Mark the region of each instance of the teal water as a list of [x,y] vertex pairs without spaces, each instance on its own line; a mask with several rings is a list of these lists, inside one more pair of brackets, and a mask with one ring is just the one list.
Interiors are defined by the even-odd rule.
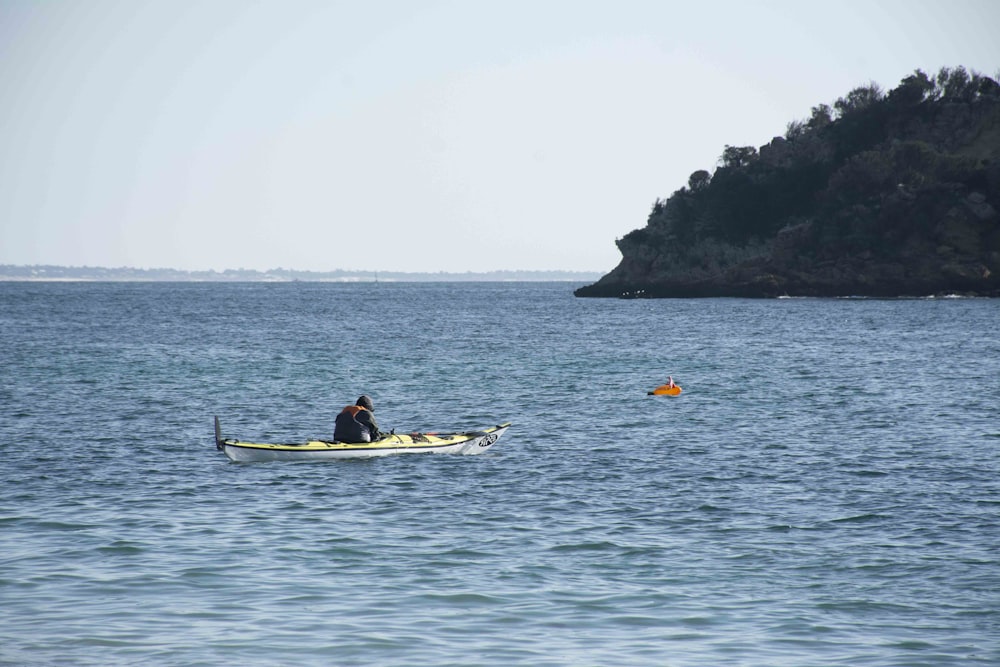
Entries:
[[[1000,300],[578,300],[568,284],[170,284],[0,283],[0,665],[1000,665]],[[336,412],[363,392],[372,395],[380,425],[402,431],[472,429],[512,420],[514,427],[484,457],[404,456],[365,461],[297,464],[232,464],[213,447],[212,415],[220,415],[225,436],[273,442],[331,435]],[[677,399],[645,396],[670,373],[685,390]]]

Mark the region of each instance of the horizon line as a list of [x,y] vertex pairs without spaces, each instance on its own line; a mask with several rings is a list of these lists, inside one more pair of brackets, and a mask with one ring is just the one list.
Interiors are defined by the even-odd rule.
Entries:
[[385,273],[439,274],[496,273],[603,273],[607,270],[591,269],[557,269],[551,268],[537,269],[517,268],[455,271],[417,271],[374,269],[346,269],[342,268],[322,269],[298,269],[279,266],[267,269],[261,269],[241,267],[220,269],[210,268],[188,269],[165,266],[143,267],[125,265],[115,266],[80,264],[22,264],[0,263],[0,271],[10,269],[20,270],[33,269],[124,271],[171,271],[183,273],[212,273],[245,272],[270,273],[277,272],[320,273],[366,273],[370,274]]
[[145,268],[125,266],[114,267],[81,265],[34,264],[28,265],[0,264],[0,281],[107,280],[158,280],[181,278],[208,280],[217,279],[236,279],[284,281],[370,281],[377,282],[381,279],[393,281],[440,279],[466,279],[480,277],[499,277],[517,281],[518,277],[550,280],[567,279],[595,280],[607,273],[600,271],[549,269],[501,269],[474,271],[418,271],[355,269],[333,269],[325,270],[274,268],[265,270],[241,268],[211,269],[181,269],[166,267]]

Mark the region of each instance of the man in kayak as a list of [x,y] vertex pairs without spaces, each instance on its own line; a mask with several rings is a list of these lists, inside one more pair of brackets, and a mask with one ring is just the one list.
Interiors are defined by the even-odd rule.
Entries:
[[371,398],[363,394],[354,405],[346,406],[338,415],[335,422],[334,440],[347,443],[364,443],[379,440],[382,436],[373,414],[373,404]]

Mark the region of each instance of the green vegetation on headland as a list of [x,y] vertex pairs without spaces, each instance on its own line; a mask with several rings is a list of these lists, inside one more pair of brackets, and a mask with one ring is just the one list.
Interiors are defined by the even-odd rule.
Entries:
[[137,268],[70,267],[46,265],[19,266],[13,265],[0,265],[0,281],[36,281],[183,282],[449,282],[522,282],[565,281],[582,282],[596,280],[600,274],[596,272],[529,270],[506,270],[482,272],[420,273],[385,271],[363,271],[335,270],[323,272],[276,268],[266,271],[243,269],[192,271],[164,268],[141,269]]
[[687,184],[664,200],[656,199],[645,227],[632,231],[616,242],[623,257],[619,265],[596,283],[576,290],[577,296],[630,297],[922,296],[940,294],[1000,296],[1000,86],[995,79],[959,67],[941,69],[935,78],[917,70],[886,94],[874,83],[854,89],[833,104],[814,106],[809,120],[789,122],[785,135],[758,149],[752,146],[726,146],[715,172],[694,171]]

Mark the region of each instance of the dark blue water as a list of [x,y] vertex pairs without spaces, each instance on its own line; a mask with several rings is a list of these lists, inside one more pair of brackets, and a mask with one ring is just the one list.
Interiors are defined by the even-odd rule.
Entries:
[[[0,283],[0,663],[7,665],[1000,665],[1000,300],[577,300],[567,284],[114,284]],[[299,464],[232,464],[213,447],[212,415],[220,415],[225,436],[270,442],[332,436],[334,415],[363,392],[373,396],[380,425],[404,431],[474,429],[510,420],[514,428],[484,457],[404,456],[373,460]],[[645,396],[670,373],[685,391],[678,399]]]

